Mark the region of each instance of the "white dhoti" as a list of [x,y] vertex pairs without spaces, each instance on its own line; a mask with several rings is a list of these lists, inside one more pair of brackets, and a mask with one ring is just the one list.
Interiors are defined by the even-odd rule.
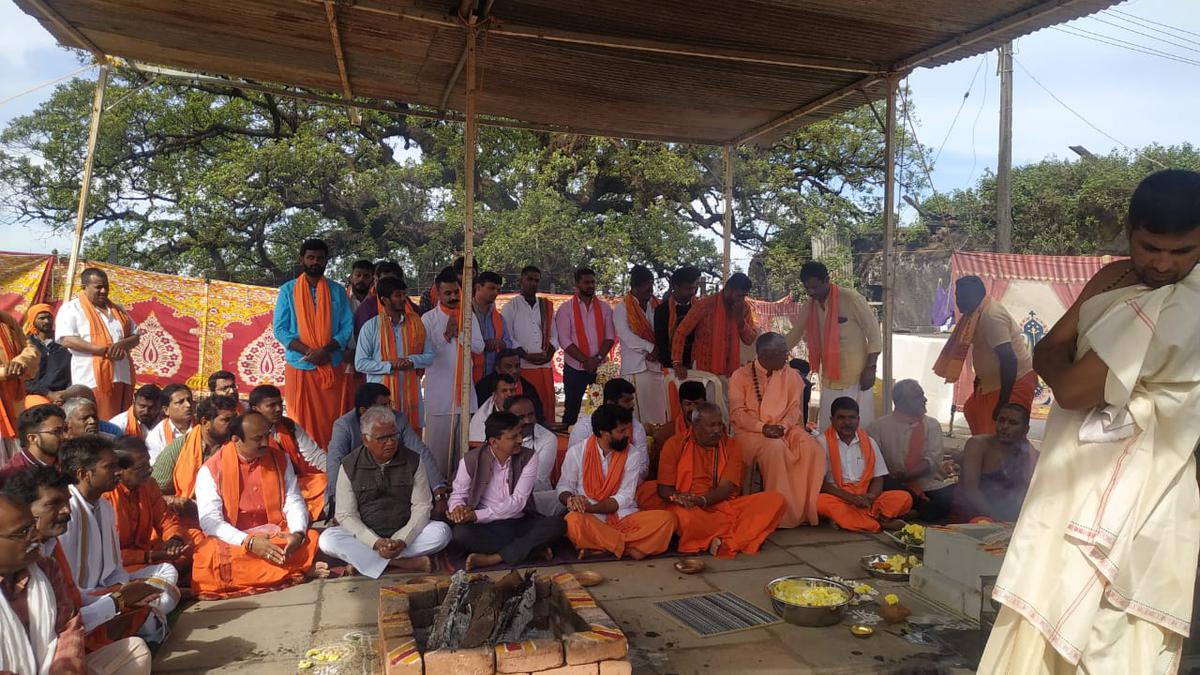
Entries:
[[166,639],[170,627],[167,618],[177,606],[181,597],[178,587],[179,573],[171,563],[161,563],[148,565],[128,574],[132,580],[143,579],[163,591],[152,603],[152,611],[136,634],[147,642],[160,643]]
[[1142,286],[1119,289],[1093,297],[1079,307],[1078,358],[1092,351],[1108,366],[1104,410],[1072,411],[1055,406],[1050,413],[1039,461],[992,596],[1006,606],[985,650],[979,673],[1173,673],[1177,669],[1184,636],[1189,635],[1197,558],[1200,553],[1200,493],[1197,489],[1195,448],[1200,434],[1200,361],[1194,349],[1200,335],[1195,307],[1200,305],[1200,267],[1180,283],[1152,290]]
[[451,447],[457,448],[458,439],[457,434],[459,413],[439,415],[426,413],[425,419],[424,440],[442,475],[450,479],[453,473],[452,467],[456,467],[462,453],[456,451],[452,462],[450,456]]
[[663,373],[657,368],[624,376],[634,384],[636,390],[635,399],[636,418],[645,423],[656,425],[664,424],[667,419],[667,391]]
[[[325,529],[317,540],[320,550],[330,556],[343,560],[360,573],[371,578],[379,578],[387,568],[389,561],[381,556],[343,527],[337,526]],[[452,532],[448,525],[439,521],[430,521],[421,530],[411,544],[405,547],[398,558],[412,558],[434,554],[444,549],[451,542]]]
[[535,509],[539,514],[549,517],[566,515],[566,507],[561,502],[559,498],[559,491],[552,489],[548,490],[536,490],[532,493]]
[[857,385],[844,389],[832,389],[822,386],[820,393],[820,404],[818,418],[818,431],[824,431],[831,424],[831,406],[833,401],[845,396],[853,399],[859,404],[860,427],[864,427],[874,420],[875,416],[874,394],[873,390],[864,391]]

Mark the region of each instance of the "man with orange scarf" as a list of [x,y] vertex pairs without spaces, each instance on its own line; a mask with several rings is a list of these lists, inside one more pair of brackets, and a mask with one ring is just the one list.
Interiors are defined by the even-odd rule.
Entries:
[[788,366],[788,350],[785,338],[780,333],[768,332],[758,337],[756,344],[757,358],[739,369],[729,378],[730,419],[734,432],[734,439],[747,463],[757,463],[765,490],[781,494],[786,502],[786,508],[778,527],[791,528],[804,523],[817,525],[817,501],[825,466],[823,454],[819,445],[807,432],[801,420],[802,383],[799,374]]
[[818,429],[823,430],[830,425],[830,403],[843,396],[854,399],[860,406],[864,425],[874,419],[874,387],[878,357],[883,347],[880,324],[864,297],[852,288],[841,287],[830,280],[825,264],[810,260],[802,266],[800,275],[809,299],[802,308],[787,338],[788,349],[796,346],[802,338],[806,342],[811,369],[821,374],[820,411],[818,415]]
[[474,313],[472,324],[472,342],[482,342],[483,348],[478,350],[472,347],[472,384],[476,383],[482,378],[493,371],[499,353],[513,345],[509,329],[499,310],[494,305],[503,284],[502,278],[495,272],[485,271],[473,279],[471,308]]
[[634,265],[630,272],[630,290],[613,310],[613,322],[619,339],[620,361],[620,375],[634,384],[637,390],[635,408],[640,422],[662,426],[667,420],[667,396],[660,356],[655,341],[653,321],[659,302],[654,296],[654,275],[646,266]]
[[223,396],[211,396],[202,400],[196,409],[196,424],[185,434],[181,434],[156,457],[152,461],[152,476],[166,498],[167,503],[177,512],[194,517],[194,510],[189,506],[194,497],[196,476],[202,464],[228,441],[230,424],[237,415],[238,403],[235,398]]
[[963,411],[973,435],[995,433],[995,419],[1003,405],[1014,403],[1030,410],[1039,377],[1034,371],[1028,342],[1017,323],[1001,304],[986,295],[986,288],[979,276],[969,275],[958,279],[955,284],[955,301],[961,315],[955,328],[934,365],[934,372],[949,382],[958,381],[969,350],[975,374],[973,393],[963,406]]
[[114,446],[120,469],[118,485],[103,496],[112,505],[115,512],[122,562],[127,571],[133,572],[151,564],[165,562],[170,563],[180,570],[185,570],[190,566],[191,542],[178,517],[167,504],[158,485],[152,478],[152,468],[144,441],[136,436],[126,436],[117,440]]
[[878,418],[865,428],[869,437],[878,440],[880,451],[887,465],[888,475],[884,480],[884,489],[907,490],[912,496],[920,520],[933,523],[942,522],[949,516],[955,501],[956,479],[948,478],[942,471],[944,449],[942,428],[939,422],[926,414],[927,401],[924,391],[916,380],[906,379],[895,383],[893,390],[894,413]]
[[591,414],[592,433],[587,440],[570,447],[564,460],[558,486],[559,500],[567,509],[566,519],[567,533],[582,558],[607,552],[618,558],[626,556],[636,561],[666,551],[675,530],[675,516],[664,510],[639,510],[635,496],[641,471],[637,459],[629,453],[633,416],[631,411],[615,404],[604,404]]
[[19,450],[17,419],[24,408],[25,392],[25,381],[37,375],[39,356],[37,349],[27,341],[21,328],[14,318],[6,312],[0,310],[0,463],[4,463]]
[[328,479],[325,472],[328,458],[327,453],[296,421],[283,415],[283,397],[278,388],[272,385],[260,385],[251,390],[248,401],[250,410],[260,414],[272,425],[267,442],[287,456],[295,473],[299,490],[306,502],[312,519],[316,520],[324,507]]
[[285,385],[288,413],[310,433],[320,447],[326,447],[331,438],[333,421],[342,414],[344,369],[342,365],[344,350],[352,336],[352,317],[346,291],[342,285],[326,278],[324,274],[329,253],[328,245],[320,239],[309,239],[301,244],[299,255],[300,276],[281,285],[275,309],[273,327],[275,338],[286,348]]
[[355,357],[356,372],[366,375],[367,382],[384,384],[391,394],[390,403],[393,409],[406,415],[410,426],[418,430],[423,426],[424,409],[421,391],[421,371],[430,366],[435,355],[427,338],[424,324],[408,299],[404,279],[389,277],[380,280],[376,287],[376,295],[371,300],[379,305],[379,313],[364,324],[359,334]]
[[193,556],[192,587],[201,599],[217,599],[237,597],[281,589],[321,575],[323,571],[314,562],[317,549],[317,534],[308,530],[309,513],[297,484],[296,474],[286,454],[271,445],[268,441],[271,425],[261,414],[252,411],[235,419],[231,425],[231,440],[203,465],[197,476],[196,495],[200,524],[206,536],[197,547]]
[[777,528],[786,508],[784,497],[777,492],[769,491],[743,496],[738,495],[744,472],[741,448],[736,441],[728,437],[721,407],[701,400],[695,406],[691,414],[692,424],[686,433],[674,436],[666,443],[659,460],[658,480],[643,485],[655,485],[655,491],[645,494],[639,489],[639,507],[644,508],[666,508],[677,518],[679,539],[678,552],[691,553],[707,550],[718,558],[730,558],[739,553],[755,554],[769,535]]
[[741,364],[741,344],[752,345],[759,332],[747,297],[752,288],[752,283],[748,276],[739,272],[731,275],[720,293],[698,299],[676,329],[672,341],[672,358],[676,379],[681,382],[688,379],[688,365],[684,361],[684,352],[688,336],[695,334],[692,352],[696,369],[722,377],[729,377]]
[[[462,354],[459,342],[459,323],[463,309],[461,305],[461,284],[453,268],[447,267],[435,278],[435,289],[439,298],[435,308],[421,316],[427,339],[434,353],[433,361],[427,369],[424,380],[425,416],[425,440],[442,475],[450,476],[461,452],[467,448],[458,448],[459,398],[464,375],[462,371]],[[474,387],[469,387],[469,412],[474,412],[478,406]],[[472,331],[471,351],[483,351],[483,341],[476,342],[477,331]]]
[[82,292],[62,305],[56,318],[56,340],[71,351],[71,377],[73,385],[86,385],[94,391],[99,418],[107,421],[131,405],[133,397],[134,370],[130,353],[140,342],[136,324],[126,310],[109,300],[109,281],[106,273],[97,268],[91,267],[83,270],[80,277]]
[[[556,350],[554,343],[554,307],[550,300],[537,294],[540,285],[541,271],[536,266],[528,265],[521,270],[519,281],[519,294],[506,303],[501,312],[513,339],[515,351],[521,356],[519,370],[536,391],[539,423],[554,424],[556,415],[556,397],[553,378],[553,361]],[[497,368],[502,357],[497,356]],[[531,395],[526,390],[523,395]]]
[[163,410],[163,392],[156,384],[146,384],[138,388],[135,393],[133,404],[126,410],[107,421],[123,431],[125,436],[136,436],[144,440],[149,434],[161,421]]
[[888,475],[888,469],[879,449],[879,443],[868,436],[859,426],[859,405],[853,398],[841,397],[831,403],[832,424],[823,434],[829,460],[825,480],[817,505],[820,516],[831,519],[841,529],[859,532],[878,532],[882,529],[894,530],[902,528],[905,522],[897,519],[911,511],[913,503],[912,495],[903,490],[883,490],[883,477]]
[[596,284],[594,270],[584,267],[576,270],[574,276],[576,293],[571,299],[560,306],[555,316],[555,330],[558,343],[564,352],[563,371],[564,393],[564,412],[562,424],[569,427],[575,424],[582,406],[582,398],[588,386],[595,383],[597,370],[607,359],[615,338],[612,311],[606,302],[596,298],[595,291]]

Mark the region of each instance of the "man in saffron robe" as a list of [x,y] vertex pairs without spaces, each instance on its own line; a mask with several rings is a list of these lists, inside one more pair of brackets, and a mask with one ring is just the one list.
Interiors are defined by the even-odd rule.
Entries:
[[120,469],[118,486],[103,495],[113,507],[116,517],[122,561],[128,571],[133,572],[153,563],[168,562],[183,571],[190,567],[191,539],[185,531],[178,516],[168,505],[157,482],[152,479],[152,469],[144,441],[136,436],[127,436],[117,440],[114,446]]
[[824,440],[829,458],[825,481],[817,503],[819,515],[828,518],[841,529],[860,532],[878,532],[882,529],[894,530],[903,527],[904,523],[897,519],[911,511],[913,496],[904,490],[883,490],[883,477],[888,475],[888,468],[881,454],[878,442],[870,437],[859,427],[858,403],[850,397],[842,397],[832,402],[832,425],[824,432]]
[[667,395],[660,355],[654,338],[653,318],[660,301],[654,296],[654,275],[649,269],[641,265],[634,265],[630,272],[630,290],[613,310],[613,322],[619,339],[620,375],[634,384],[637,390],[635,408],[638,419],[642,422],[657,426],[665,423],[667,418]]
[[70,523],[59,541],[76,583],[83,595],[104,595],[134,579],[146,579],[164,591],[153,601],[150,613],[136,633],[150,642],[162,642],[170,631],[167,617],[179,603],[178,571],[172,564],[165,562],[149,564],[130,573],[123,564],[115,512],[112,505],[102,497],[117,486],[120,468],[112,442],[102,437],[93,435],[67,440],[62,449],[62,469],[77,480],[71,487]]
[[584,394],[588,386],[595,383],[597,369],[608,359],[615,337],[611,307],[595,295],[595,272],[587,267],[577,269],[574,274],[576,293],[571,299],[560,306],[555,316],[555,330],[558,343],[564,352],[563,378],[564,386],[564,413],[562,423],[568,427],[574,425],[578,419]]
[[824,453],[802,424],[801,404],[803,389],[799,374],[788,366],[788,347],[782,334],[770,332],[759,336],[756,342],[757,358],[736,371],[729,380],[730,419],[734,430],[734,438],[747,465],[756,463],[761,473],[764,490],[781,494],[786,502],[786,510],[778,525],[783,528],[793,528],[803,523],[817,525],[817,501],[825,469]]
[[473,366],[472,370],[473,384],[489,373],[493,372],[498,354],[513,345],[509,329],[495,303],[503,283],[502,278],[496,272],[486,271],[473,278],[473,287],[471,308],[474,313],[472,324],[472,342],[481,341],[484,349],[477,351],[473,348],[472,353]]
[[366,322],[359,333],[355,358],[357,371],[365,375],[367,382],[384,384],[391,394],[390,400],[397,411],[404,413],[413,429],[420,429],[424,419],[424,409],[421,391],[421,377],[423,370],[433,363],[434,354],[426,336],[424,324],[408,299],[403,279],[384,278],[377,284],[375,297],[370,299],[384,309]]
[[[439,297],[436,307],[422,316],[429,347],[434,353],[434,360],[427,369],[424,381],[425,411],[425,439],[442,475],[450,475],[460,455],[458,427],[460,412],[459,397],[463,378],[459,340],[459,322],[461,310],[461,287],[453,269],[445,267],[434,282]],[[469,412],[474,412],[478,406],[474,388],[469,386]],[[483,341],[475,342],[476,331],[472,331],[471,351],[483,351]],[[470,378],[470,372],[464,376]]]
[[[538,419],[540,424],[554,423],[556,418],[556,398],[553,376],[553,361],[556,350],[554,343],[555,336],[553,303],[547,298],[537,296],[541,275],[540,269],[529,264],[521,270],[519,282],[519,295],[509,300],[502,309],[501,313],[509,329],[515,349],[520,357],[518,372],[531,383],[536,393],[535,402],[538,406]],[[522,395],[533,396],[533,392],[523,391]]]
[[1179,670],[1184,642],[1190,632],[1200,539],[1200,506],[1195,449],[1200,420],[1200,363],[1195,346],[1200,342],[1200,267],[1200,172],[1175,169],[1157,172],[1142,180],[1131,197],[1126,224],[1131,258],[1105,266],[1086,286],[1077,300],[1035,348],[1035,367],[1054,395],[1039,459],[992,596],[1003,604],[977,670],[981,675],[1063,673],[1170,673]]
[[655,479],[662,450],[670,439],[676,436],[688,433],[691,429],[691,414],[698,404],[706,401],[707,390],[704,384],[691,379],[678,387],[678,410],[674,411],[672,420],[656,429],[653,434],[653,443],[649,445],[647,481],[639,489],[639,503],[641,503],[643,491],[648,490],[652,496],[656,487],[651,479]]
[[275,309],[273,327],[275,338],[286,348],[285,387],[287,394],[287,408],[292,418],[308,431],[320,447],[326,447],[331,438],[333,421],[343,413],[345,371],[342,366],[345,348],[352,337],[352,317],[346,291],[342,285],[324,277],[329,251],[328,245],[320,239],[309,239],[302,243],[299,254],[300,276],[281,285]]
[[288,456],[269,442],[271,424],[259,413],[252,411],[234,419],[231,425],[231,440],[203,465],[197,477],[196,495],[200,524],[206,537],[197,545],[193,556],[192,587],[201,599],[217,599],[244,596],[281,589],[320,575],[323,570],[314,564],[317,548],[317,534],[308,530],[309,514]]
[[327,454],[298,422],[283,415],[283,397],[278,388],[272,385],[259,385],[250,392],[249,398],[250,410],[260,414],[272,425],[267,442],[286,454],[295,473],[299,489],[307,504],[311,518],[315,520],[323,510],[328,479],[325,471],[327,464]]
[[955,286],[955,302],[962,316],[935,363],[934,372],[949,382],[957,382],[969,349],[975,376],[973,392],[964,405],[963,412],[973,435],[994,433],[995,419],[1003,405],[1011,402],[1030,410],[1038,381],[1038,375],[1033,369],[1028,340],[1017,323],[1000,302],[987,296],[985,284],[978,276],[968,275],[957,279]]
[[[666,508],[677,518],[678,552],[691,553],[707,550],[717,558],[730,558],[739,553],[756,554],[765,540],[777,528],[787,509],[784,497],[777,492],[767,491],[743,496],[739,494],[744,472],[741,450],[735,440],[729,438],[720,406],[700,400],[691,412],[692,424],[686,433],[671,437],[660,455],[657,481],[648,481],[639,492],[639,505],[643,508]],[[648,484],[655,488],[647,494],[644,489]]]
[[28,341],[40,353],[36,376],[26,381],[27,398],[34,399],[26,403],[26,407],[39,403],[51,401],[54,396],[71,385],[71,352],[55,339],[54,310],[49,304],[35,304],[27,309],[23,325],[23,331]]
[[158,456],[166,447],[187,434],[194,424],[194,400],[192,392],[186,385],[179,383],[168,384],[162,391],[161,404],[163,412],[163,420],[150,429],[145,438],[152,462],[156,460]]
[[614,404],[605,404],[592,413],[592,435],[585,441],[570,448],[564,461],[558,486],[560,503],[566,507],[567,534],[582,558],[606,552],[620,558],[627,554],[633,561],[664,552],[669,546],[675,527],[675,516],[664,510],[639,510],[635,497],[640,474],[629,453],[633,416],[631,411]]
[[929,523],[945,522],[955,501],[955,480],[944,475],[942,469],[944,449],[942,428],[939,422],[926,414],[927,399],[923,390],[917,380],[907,379],[895,383],[893,390],[894,413],[876,419],[866,427],[868,436],[878,441],[880,451],[887,465],[889,474],[884,480],[884,489],[903,489],[912,494],[919,519]]
[[194,522],[196,515],[194,504],[196,476],[204,462],[219,450],[229,439],[229,428],[232,421],[237,415],[237,400],[224,396],[212,396],[202,400],[196,409],[197,423],[185,434],[179,436],[152,461],[152,475],[167,503],[175,512]]
[[97,268],[86,268],[81,274],[82,292],[61,306],[56,319],[56,339],[72,352],[71,377],[73,384],[88,386],[93,390],[101,419],[107,420],[129,407],[133,397],[134,370],[130,353],[140,342],[137,326],[126,310],[109,300],[109,282],[106,273]]
[[741,364],[741,344],[751,345],[759,333],[747,297],[753,285],[749,277],[741,273],[733,273],[720,293],[697,300],[675,331],[672,343],[672,359],[677,382],[687,381],[690,367],[684,362],[684,351],[688,337],[695,334],[692,352],[696,369],[723,378],[730,377]]
[[17,418],[24,408],[26,395],[25,382],[37,375],[40,357],[37,348],[28,342],[21,328],[15,319],[6,312],[0,310],[0,462],[5,462],[17,452],[18,445]]
[[869,424],[874,418],[874,401],[873,394],[878,356],[882,349],[882,336],[879,322],[865,299],[855,289],[842,287],[831,281],[826,266],[818,261],[809,261],[802,266],[800,276],[809,297],[787,337],[789,348],[796,346],[803,337],[808,349],[808,360],[813,371],[819,372],[821,379],[821,405],[818,417],[818,429],[824,431],[830,424],[830,403],[843,396],[853,398],[861,407],[863,424]]
[[467,570],[502,564],[519,565],[536,552],[547,560],[552,554],[550,546],[567,532],[562,516],[539,516],[531,498],[538,471],[538,461],[533,449],[522,446],[523,425],[518,416],[500,410],[491,415],[486,424],[486,444],[467,452],[460,462],[454,478],[447,519],[453,526],[453,538],[468,554],[465,565]]
[[161,422],[163,412],[162,391],[157,385],[147,384],[138,388],[135,393],[133,403],[130,407],[109,420],[110,423],[122,430],[124,436],[136,436],[144,440],[148,435],[150,431]]

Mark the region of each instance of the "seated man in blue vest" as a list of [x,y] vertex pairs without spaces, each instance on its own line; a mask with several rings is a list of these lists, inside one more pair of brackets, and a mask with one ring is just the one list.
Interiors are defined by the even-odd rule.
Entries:
[[352,569],[372,578],[378,578],[389,568],[404,572],[431,572],[430,555],[443,549],[450,543],[451,531],[445,523],[430,520],[432,497],[425,466],[420,454],[402,443],[394,411],[384,405],[367,409],[360,417],[362,444],[343,459],[337,475],[336,526],[326,529],[319,538],[319,548],[327,554],[347,562]]
[[566,525],[562,516],[538,516],[531,497],[538,474],[538,461],[534,449],[522,445],[524,430],[522,420],[511,412],[496,411],[485,422],[485,445],[470,450],[459,463],[449,504],[448,520],[454,524],[454,540],[469,553],[466,562],[466,570],[503,564],[514,566],[521,564],[533,553],[540,553],[548,559],[553,555],[549,546],[566,534]]

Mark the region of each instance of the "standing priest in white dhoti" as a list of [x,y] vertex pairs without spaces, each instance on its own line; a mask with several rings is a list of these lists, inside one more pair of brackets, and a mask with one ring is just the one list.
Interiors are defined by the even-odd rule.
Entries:
[[149,564],[132,573],[128,572],[123,565],[115,512],[110,502],[102,498],[104,494],[116,488],[118,483],[119,462],[111,441],[98,435],[87,435],[67,440],[60,451],[59,462],[64,472],[75,478],[76,483],[70,487],[70,521],[65,533],[59,537],[59,542],[70,566],[76,584],[83,595],[105,594],[135,578],[148,580],[163,591],[151,605],[151,613],[136,634],[150,642],[163,642],[170,630],[166,618],[179,602],[178,571],[169,563]]
[[431,521],[432,497],[425,467],[419,453],[402,445],[393,410],[379,405],[361,414],[362,445],[344,458],[337,476],[336,515],[338,525],[324,530],[319,539],[319,547],[326,554],[345,561],[358,572],[378,579],[389,566],[397,571],[427,572],[431,570],[431,555],[444,549],[451,541],[451,530],[444,522]]
[[1039,460],[993,595],[1003,605],[977,672],[994,674],[1081,673],[1111,674],[1172,673],[1178,671],[1184,638],[1189,634],[1200,541],[1200,502],[1194,453],[1200,431],[1200,268],[1200,173],[1172,169],[1149,176],[1136,188],[1127,214],[1131,259],[1107,265],[1090,281],[1076,302],[1035,349],[1034,368],[1054,391],[1055,405],[1049,418]]
[[[459,320],[461,316],[461,286],[452,268],[446,268],[436,278],[435,287],[438,297],[438,306],[422,315],[428,345],[424,353],[434,352],[433,361],[426,369],[424,379],[425,424],[424,439],[437,463],[442,476],[450,476],[465,448],[457,448],[457,422],[461,408],[458,403],[461,383],[467,381],[470,399],[469,412],[474,412],[478,405],[470,367],[461,373],[462,355],[459,349]],[[471,350],[481,352],[485,348],[481,337],[476,344],[475,337],[480,335],[478,329],[473,329]]]

